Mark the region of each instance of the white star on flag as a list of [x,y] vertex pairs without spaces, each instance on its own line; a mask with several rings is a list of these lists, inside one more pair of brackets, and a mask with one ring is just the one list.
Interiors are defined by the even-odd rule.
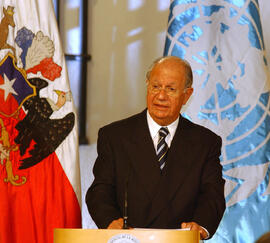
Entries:
[[4,90],[4,94],[5,94],[4,96],[5,102],[10,92],[11,93],[17,95],[18,95],[14,89],[12,87],[14,83],[16,80],[16,78],[15,78],[11,80],[10,81],[6,75],[5,73],[4,76],[4,84],[2,84],[0,85],[0,89]]

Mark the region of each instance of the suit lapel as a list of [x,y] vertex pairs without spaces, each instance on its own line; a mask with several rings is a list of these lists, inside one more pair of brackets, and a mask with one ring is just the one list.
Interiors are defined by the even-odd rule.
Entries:
[[162,176],[158,185],[159,189],[152,203],[152,207],[151,211],[149,215],[149,224],[159,215],[163,208],[167,207],[169,202],[174,196],[177,191],[183,184],[186,177],[189,173],[193,165],[188,159],[192,153],[192,141],[191,136],[192,130],[186,121],[180,116],[179,124],[169,150],[167,159],[166,164],[162,171]]
[[156,188],[161,178],[161,175],[155,149],[153,143],[149,130],[147,122],[146,113],[146,109],[138,118],[137,123],[134,127],[133,133],[133,137],[131,137],[130,141],[133,145],[129,147],[130,151],[130,154],[135,155],[131,159],[131,163],[133,167],[137,177],[144,187],[148,195],[150,200],[152,200],[156,193]]

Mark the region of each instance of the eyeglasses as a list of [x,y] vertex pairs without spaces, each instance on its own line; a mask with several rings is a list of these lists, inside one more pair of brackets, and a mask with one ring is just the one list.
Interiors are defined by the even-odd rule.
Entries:
[[[172,86],[167,86],[163,88],[162,87],[161,85],[156,84],[148,83],[148,87],[149,91],[153,94],[157,94],[161,92],[163,89],[164,91],[167,95],[172,97],[178,95],[179,91],[178,89],[177,89]],[[184,92],[184,94],[186,90],[185,88]]]

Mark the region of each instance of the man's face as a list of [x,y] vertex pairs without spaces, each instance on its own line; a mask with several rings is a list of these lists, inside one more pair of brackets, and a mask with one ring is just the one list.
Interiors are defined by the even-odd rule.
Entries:
[[147,105],[149,113],[156,123],[162,126],[166,126],[173,122],[178,118],[182,105],[186,104],[186,103],[194,89],[190,88],[185,89],[185,68],[179,60],[175,59],[168,59],[158,64],[153,68],[148,81],[147,92]]

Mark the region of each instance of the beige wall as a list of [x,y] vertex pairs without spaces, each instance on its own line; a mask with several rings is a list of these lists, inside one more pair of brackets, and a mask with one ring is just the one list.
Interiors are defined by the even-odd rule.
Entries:
[[165,32],[167,24],[168,14],[169,0],[128,0],[97,0],[90,3],[90,13],[89,26],[91,43],[89,50],[92,56],[92,60],[89,65],[88,82],[88,92],[87,109],[87,135],[91,143],[96,142],[98,129],[102,126],[116,120],[121,119],[140,111],[145,108],[145,73],[152,60],[163,54],[163,48],[165,40]]
[[[170,0],[91,0],[89,3],[89,44],[88,48],[91,55],[92,59],[88,66],[87,111],[87,134],[90,144],[95,143],[97,138],[98,129],[103,126],[113,121],[121,119],[133,114],[141,111],[145,106],[145,73],[152,61],[163,53],[169,9]],[[67,53],[78,52],[78,48],[74,45],[78,39],[78,27],[79,23],[78,18],[79,7],[75,0],[64,0],[65,7],[62,36],[65,48]],[[266,45],[266,48],[270,48],[270,32],[269,28],[270,4],[269,0],[258,0],[261,6],[262,20]],[[77,91],[76,85],[70,84],[76,101],[80,94]],[[72,65],[69,69],[70,74],[73,76],[77,69],[76,65]],[[269,50],[267,54],[270,59]]]

